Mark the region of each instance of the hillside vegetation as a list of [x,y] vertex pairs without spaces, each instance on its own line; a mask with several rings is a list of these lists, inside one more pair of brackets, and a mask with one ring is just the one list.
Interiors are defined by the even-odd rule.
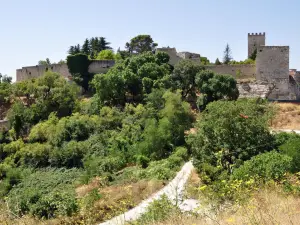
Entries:
[[[10,128],[0,132],[0,220],[7,224],[96,224],[109,219],[132,208],[158,190],[171,180],[185,161],[192,159],[199,176],[189,194],[208,201],[218,214],[225,203],[238,207],[248,203],[259,188],[263,190],[270,185],[297,199],[299,192],[300,137],[295,134],[272,134],[269,129],[276,114],[276,107],[261,99],[238,99],[239,94],[234,78],[225,74],[218,74],[204,69],[202,65],[188,60],[183,60],[173,67],[169,63],[169,56],[162,52],[155,52],[156,44],[149,35],[139,35],[126,44],[126,51],[120,51],[116,64],[105,74],[88,74],[87,69],[89,61],[109,49],[105,40],[101,48],[93,42],[95,46],[89,50],[74,46],[70,50],[67,62],[74,82],[67,81],[59,74],[49,71],[42,76],[13,84],[5,78],[0,84],[2,88],[0,94],[1,105],[8,104],[12,106],[4,116],[9,120]],[[185,216],[165,198],[155,201],[146,214],[134,224],[164,223],[172,218],[174,214]],[[89,99],[83,98],[82,91]]]

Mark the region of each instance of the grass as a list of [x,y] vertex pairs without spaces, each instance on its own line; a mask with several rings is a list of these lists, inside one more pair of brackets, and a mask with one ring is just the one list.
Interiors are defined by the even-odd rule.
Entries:
[[[155,209],[152,205],[152,210],[147,213],[149,214],[143,217],[148,220],[143,220],[143,223],[130,223],[132,224],[141,225],[139,224],[147,225],[182,225],[180,224],[189,225],[239,225],[243,224],[252,225],[269,225],[278,224],[282,225],[299,224],[300,218],[300,197],[298,196],[288,195],[282,192],[282,188],[274,186],[267,186],[254,193],[254,194],[245,205],[234,205],[214,215],[202,214],[201,215],[193,214],[181,213],[174,207],[163,205],[164,201],[159,204],[156,204],[156,211],[161,213],[163,208],[172,208],[168,211],[168,215],[164,215],[162,220],[157,220],[157,217],[151,216],[156,214],[152,211]],[[193,175],[192,176],[190,185],[193,185]]]
[[278,108],[278,112],[275,118],[273,119],[271,124],[272,128],[279,129],[299,129],[300,131],[300,104],[292,103],[275,103]]

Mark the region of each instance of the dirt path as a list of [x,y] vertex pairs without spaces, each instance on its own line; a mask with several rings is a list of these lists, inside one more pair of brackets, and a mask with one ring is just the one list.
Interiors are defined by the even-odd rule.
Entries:
[[147,208],[152,201],[159,199],[162,195],[166,194],[168,197],[174,204],[179,203],[183,201],[183,197],[185,185],[194,167],[193,168],[192,162],[187,162],[177,174],[175,178],[166,186],[155,194],[151,196],[151,197],[144,201],[134,208],[121,215],[117,216],[110,220],[99,224],[100,225],[124,225],[126,221],[132,221],[138,219],[141,215],[145,213]]

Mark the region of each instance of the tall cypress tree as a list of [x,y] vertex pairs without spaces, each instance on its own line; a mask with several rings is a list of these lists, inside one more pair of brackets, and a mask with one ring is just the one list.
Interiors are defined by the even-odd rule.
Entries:
[[231,52],[231,48],[230,50],[229,44],[227,44],[224,51],[223,63],[226,64],[228,64],[232,59]]

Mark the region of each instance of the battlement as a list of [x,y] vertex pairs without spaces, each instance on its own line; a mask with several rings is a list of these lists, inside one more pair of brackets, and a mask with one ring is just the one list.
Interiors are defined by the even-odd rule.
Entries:
[[265,36],[265,32],[261,33],[248,33],[248,36]]

